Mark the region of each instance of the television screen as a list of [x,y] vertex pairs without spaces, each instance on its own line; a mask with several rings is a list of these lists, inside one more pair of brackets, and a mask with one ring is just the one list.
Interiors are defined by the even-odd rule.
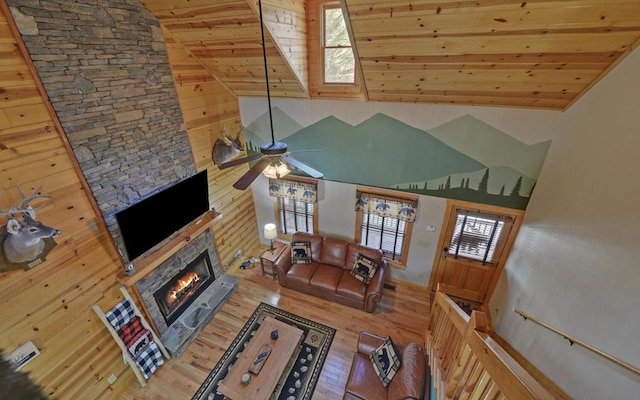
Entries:
[[138,257],[209,210],[207,169],[176,184],[150,196],[127,208],[115,214],[130,262]]

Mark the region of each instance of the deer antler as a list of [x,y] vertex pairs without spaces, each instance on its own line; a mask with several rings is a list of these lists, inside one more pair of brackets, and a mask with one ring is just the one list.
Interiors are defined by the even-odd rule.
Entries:
[[25,197],[19,185],[18,186],[18,190],[22,198],[22,202],[21,209],[27,209],[28,203],[35,199],[40,198],[50,198],[52,197],[48,195],[44,195],[40,194],[40,191],[42,186],[38,187],[34,192],[34,194],[28,197],[29,198]]
[[10,209],[5,211],[0,208],[0,214],[7,219],[13,218],[17,214],[33,213],[36,210],[29,206],[28,207],[29,202],[38,198],[52,198],[48,195],[44,195],[40,194],[41,186],[37,188],[31,196],[27,197],[26,198],[20,186],[18,184],[18,190],[20,194],[21,199],[13,205]]

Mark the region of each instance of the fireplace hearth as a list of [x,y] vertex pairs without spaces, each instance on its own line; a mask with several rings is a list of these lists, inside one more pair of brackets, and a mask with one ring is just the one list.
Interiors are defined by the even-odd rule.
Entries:
[[193,302],[215,279],[214,272],[211,263],[208,251],[205,251],[194,260],[187,265],[187,267],[180,271],[170,280],[154,293],[154,297],[165,320],[167,325],[171,325]]
[[169,256],[151,272],[138,280],[135,284],[147,314],[152,322],[156,331],[164,345],[174,357],[179,357],[188,346],[212,319],[237,289],[237,278],[223,272],[211,232],[209,229],[191,239],[188,244]]

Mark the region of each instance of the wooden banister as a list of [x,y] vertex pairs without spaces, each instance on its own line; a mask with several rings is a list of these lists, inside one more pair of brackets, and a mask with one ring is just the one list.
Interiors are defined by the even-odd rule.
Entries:
[[527,400],[550,400],[556,398],[490,336],[490,323],[488,315],[481,311],[473,311],[469,316],[450,298],[439,287],[434,298],[429,326],[425,340],[425,346],[428,352],[432,377],[438,400],[444,400],[464,398],[489,398]]
[[441,284],[439,284],[435,296],[434,302],[432,309],[438,306],[443,310],[459,332],[462,334],[465,330],[470,317],[448,296],[444,292]]
[[545,399],[552,400],[556,398],[552,395],[523,368],[495,341],[488,334],[474,331],[469,339],[469,345],[472,351],[476,356],[500,389],[508,399]]

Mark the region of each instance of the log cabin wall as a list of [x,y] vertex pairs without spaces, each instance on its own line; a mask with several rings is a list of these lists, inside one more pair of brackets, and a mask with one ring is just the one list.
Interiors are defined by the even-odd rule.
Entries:
[[[21,40],[10,28],[11,16],[3,0],[0,15],[0,49],[2,56],[0,80],[3,96],[0,105],[0,205],[4,210],[19,199],[17,184],[27,193],[42,185],[42,192],[51,196],[38,211],[38,219],[61,230],[62,234],[56,239],[57,245],[47,256],[46,261],[26,271],[20,269],[0,273],[0,286],[3,296],[0,312],[0,349],[7,353],[32,340],[41,354],[23,368],[43,388],[49,397],[59,399],[97,399],[116,398],[135,378],[128,366],[124,365],[118,348],[91,308],[93,304],[99,304],[102,309],[108,309],[121,299],[117,277],[122,271],[122,262],[90,194],[60,124],[48,105],[44,91],[39,91],[39,77],[32,74],[29,66],[31,60],[20,52]],[[237,101],[197,63],[190,59],[180,48],[168,43],[169,57],[178,65],[171,65],[176,73],[177,93],[184,116],[184,122],[197,170],[209,168],[211,205],[224,215],[213,227],[217,247],[223,266],[227,267],[239,248],[248,251],[259,244],[251,191],[239,192],[230,186],[244,171],[219,171],[210,161],[211,145],[219,135],[223,121],[229,134],[234,132],[233,124],[239,122]],[[112,373],[119,378],[111,385],[106,381]]]

